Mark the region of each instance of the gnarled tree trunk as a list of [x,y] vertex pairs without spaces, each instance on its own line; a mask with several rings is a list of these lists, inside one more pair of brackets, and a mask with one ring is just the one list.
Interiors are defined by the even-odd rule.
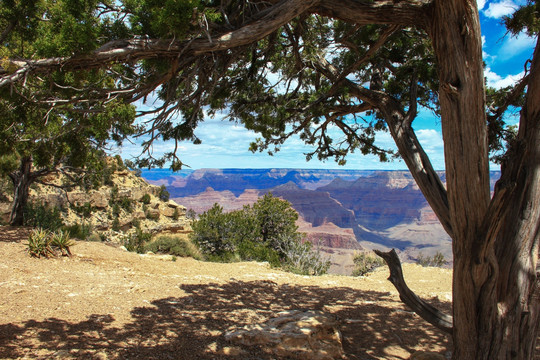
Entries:
[[20,161],[20,166],[18,170],[9,174],[14,186],[14,196],[10,219],[10,225],[15,226],[22,226],[24,221],[24,210],[28,200],[29,192],[29,187],[34,180],[31,169],[32,167],[32,157],[23,157]]
[[527,103],[523,110],[518,138],[510,155],[510,165],[504,169],[493,200],[490,200],[482,52],[478,14],[475,1],[457,0],[434,1],[432,21],[428,31],[432,39],[439,66],[441,115],[445,154],[448,199],[452,232],[454,261],[453,286],[453,359],[533,359],[539,319],[538,282],[536,271],[538,248],[540,209],[540,106],[540,84],[537,46],[530,75]]

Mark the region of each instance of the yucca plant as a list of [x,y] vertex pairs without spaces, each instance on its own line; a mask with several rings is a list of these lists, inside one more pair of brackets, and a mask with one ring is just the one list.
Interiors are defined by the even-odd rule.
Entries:
[[51,247],[51,242],[50,233],[46,230],[39,228],[33,230],[30,234],[28,239],[27,250],[30,256],[39,258],[42,256],[47,257],[56,255],[55,254]]
[[58,248],[63,256],[72,256],[70,249],[71,245],[72,247],[76,243],[71,240],[69,232],[65,232],[60,230],[54,233],[50,237],[50,242],[51,246]]

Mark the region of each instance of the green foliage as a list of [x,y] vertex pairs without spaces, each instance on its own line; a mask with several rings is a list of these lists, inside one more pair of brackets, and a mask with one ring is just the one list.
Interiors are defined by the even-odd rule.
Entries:
[[52,231],[55,231],[63,227],[64,225],[60,209],[57,207],[48,207],[43,204],[37,203],[27,203],[27,206],[25,208],[24,225],[36,228],[39,228]]
[[88,238],[92,233],[92,226],[88,224],[81,224],[78,223],[70,225],[66,226],[63,226],[63,228],[64,232],[68,234],[71,238],[75,238],[81,240],[87,240]]
[[170,254],[175,256],[184,257],[191,257],[197,259],[202,259],[202,255],[196,246],[189,240],[181,237],[165,236],[161,236],[144,246],[145,253],[150,251],[154,253],[166,254]]
[[102,242],[104,241],[104,237],[99,234],[100,233],[94,232],[93,231],[86,239],[86,241],[93,242]]
[[267,261],[274,266],[281,266],[287,270],[303,274],[318,275],[328,271],[329,262],[321,259],[320,254],[312,249],[311,243],[302,243],[302,235],[298,233],[295,223],[298,215],[287,202],[268,194],[256,202],[252,207],[246,206],[241,210],[224,213],[222,207],[215,203],[212,208],[200,215],[198,220],[194,221],[192,225],[193,231],[191,238],[205,256],[212,261],[233,261],[244,260]]
[[316,276],[325,274],[330,267],[331,261],[323,259],[319,251],[315,251],[311,242],[303,242],[299,241],[295,238],[287,237],[283,237],[280,241],[280,246],[284,255],[283,268],[288,271],[303,275],[312,275]]
[[166,186],[165,185],[161,185],[160,188],[160,190],[158,194],[158,198],[162,201],[165,202],[169,201],[170,195],[170,193],[166,190]]
[[178,208],[175,208],[172,215],[172,219],[176,221],[177,220],[179,219],[179,214],[180,216]]
[[141,199],[140,201],[144,204],[150,204],[151,198],[149,194],[144,194]]
[[50,235],[50,246],[57,248],[60,252],[62,256],[72,256],[70,249],[71,245],[72,246],[76,244],[70,239],[70,233],[59,230],[59,231],[55,232]]
[[202,214],[198,221],[194,222],[192,226],[193,232],[190,234],[193,241],[201,250],[206,255],[219,256],[223,256],[236,250],[234,242],[230,237],[230,235],[234,235],[228,231],[228,225],[230,224],[229,215],[223,213],[223,208],[216,203],[212,208]]
[[159,211],[156,211],[152,209],[148,210],[147,210],[145,214],[147,219],[150,220],[155,221],[159,220],[160,216],[160,215]]
[[120,231],[120,222],[118,218],[119,217],[115,217],[111,225],[111,229],[114,231]]
[[145,249],[145,245],[151,240],[152,234],[144,232],[140,229],[136,229],[136,231],[125,236],[123,240],[123,244],[125,248],[129,251],[140,253],[144,253]]
[[526,4],[519,7],[512,15],[503,17],[503,20],[508,30],[514,35],[517,35],[524,30],[529,36],[534,37],[540,33],[540,2],[537,0],[527,0]]
[[127,197],[125,197],[121,199],[119,203],[119,206],[123,209],[129,214],[131,214],[132,213],[134,209],[134,205],[133,200]]
[[383,259],[374,254],[365,252],[362,252],[355,255],[353,259],[355,266],[352,275],[355,276],[364,276],[371,272],[377,268],[386,265]]
[[418,256],[417,260],[417,264],[418,264],[424,267],[443,267],[448,263],[446,260],[444,256],[441,252],[437,251],[433,256],[424,256],[421,252]]
[[53,232],[40,228],[32,230],[29,236],[27,246],[27,251],[31,257],[53,257],[57,255],[56,249],[60,254],[62,256],[71,256],[70,247],[76,244],[70,239],[69,233],[60,230]]
[[89,203],[91,202],[85,202],[83,205],[79,206],[72,205],[73,210],[74,209],[77,214],[86,219],[90,218],[92,214],[93,211],[95,211],[95,207],[94,207]]
[[30,256],[39,258],[43,256],[47,258],[55,255],[55,254],[51,247],[51,243],[50,232],[41,228],[37,228],[32,231],[29,236],[27,246],[27,251]]

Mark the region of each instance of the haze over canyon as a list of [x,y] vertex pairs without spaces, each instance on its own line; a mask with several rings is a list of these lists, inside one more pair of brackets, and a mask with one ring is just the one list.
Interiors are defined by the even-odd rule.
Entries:
[[[274,169],[214,169],[186,170],[176,173],[161,169],[143,170],[143,177],[151,183],[166,186],[174,201],[200,214],[218,203],[227,211],[241,209],[244,205],[254,203],[258,197],[268,192],[288,201],[299,214],[299,230],[307,234],[308,239],[329,255],[334,265],[333,273],[349,273],[352,268],[352,259],[354,252],[364,249],[397,249],[403,261],[415,261],[419,255],[431,256],[440,251],[450,263],[452,255],[450,238],[444,230],[408,171]],[[491,172],[492,184],[499,177],[499,172]],[[439,173],[444,183],[444,172]]]

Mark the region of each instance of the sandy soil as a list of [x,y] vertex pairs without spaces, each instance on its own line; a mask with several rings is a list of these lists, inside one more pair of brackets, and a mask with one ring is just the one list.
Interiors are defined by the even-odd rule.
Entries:
[[[223,335],[228,329],[265,321],[279,311],[293,309],[317,309],[335,315],[340,321],[346,359],[407,359],[415,350],[429,350],[445,354],[449,346],[448,338],[402,305],[396,292],[387,279],[388,271],[384,269],[362,278],[335,276],[307,277],[283,272],[258,263],[215,264],[179,257],[175,262],[168,256],[133,254],[102,243],[78,242],[72,249],[73,257],[38,259],[29,257],[25,250],[25,232],[0,226],[0,359],[51,359],[274,359],[261,348],[239,347],[226,342]],[[403,269],[408,283],[418,294],[448,311],[451,294],[451,271],[446,269],[430,269],[407,263]]]

